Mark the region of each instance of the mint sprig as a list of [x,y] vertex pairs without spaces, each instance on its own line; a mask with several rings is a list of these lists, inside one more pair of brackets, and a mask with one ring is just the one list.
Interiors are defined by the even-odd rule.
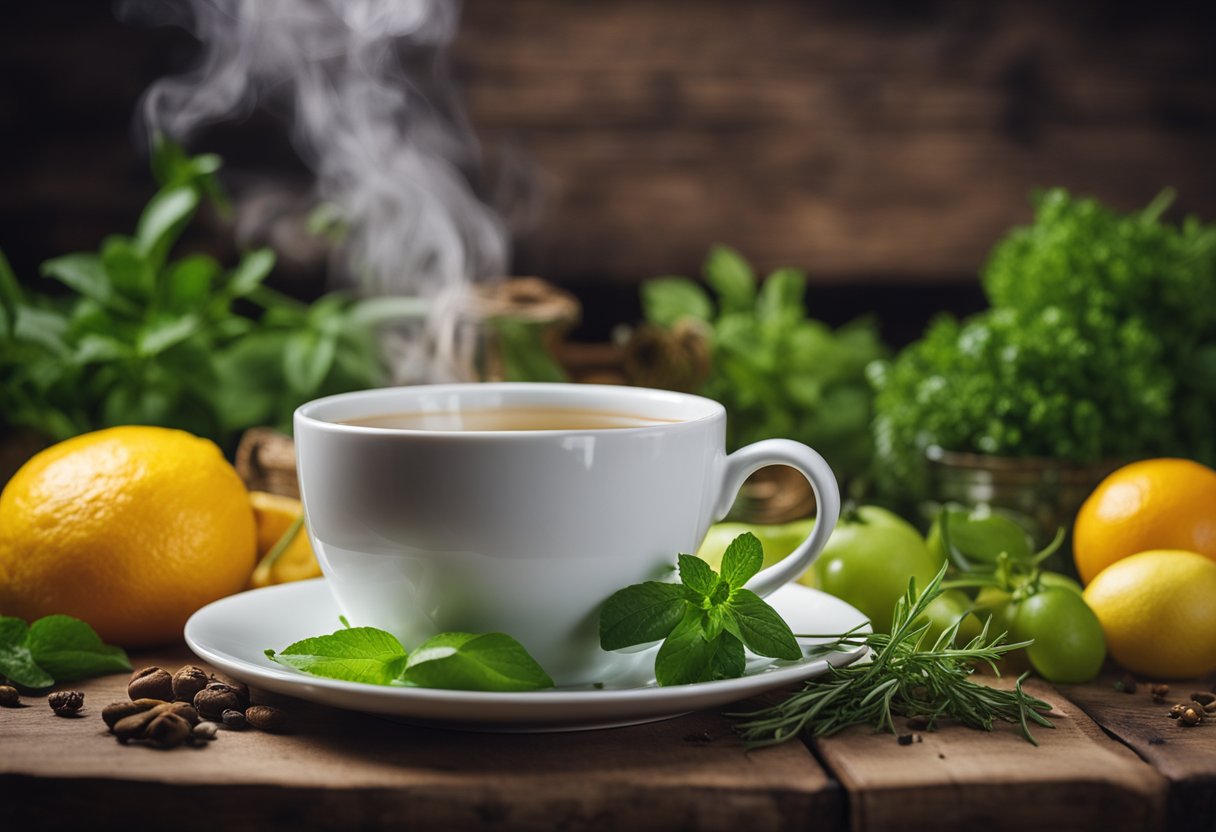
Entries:
[[105,644],[93,629],[85,622],[67,615],[51,615],[39,619],[28,625],[20,618],[0,616],[0,675],[19,686],[29,689],[47,688],[57,683],[132,670],[127,654],[120,648]]
[[720,573],[695,556],[680,554],[678,560],[679,584],[651,581],[621,589],[607,600],[600,615],[600,640],[603,650],[616,650],[662,640],[655,662],[656,681],[663,686],[741,677],[745,669],[744,646],[758,655],[792,661],[803,656],[791,630],[778,613],[745,585],[763,566],[763,546],[751,532],[736,537],[724,552]]
[[368,684],[483,691],[527,691],[553,687],[553,680],[516,640],[502,633],[478,634],[451,632],[436,635],[409,653],[391,633],[371,627],[348,627],[335,633],[297,641],[280,652],[265,650],[266,656],[277,663],[316,676]]

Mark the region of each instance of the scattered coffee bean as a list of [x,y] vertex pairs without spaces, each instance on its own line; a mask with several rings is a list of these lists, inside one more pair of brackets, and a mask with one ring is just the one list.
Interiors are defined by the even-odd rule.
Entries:
[[167,749],[181,745],[191,734],[192,728],[186,720],[174,713],[167,711],[157,715],[147,726],[144,739],[154,746]]
[[1209,692],[1191,692],[1190,699],[1194,702],[1205,708],[1216,703],[1216,694]]
[[235,691],[225,684],[218,682],[212,682],[196,694],[193,701],[194,706],[204,718],[217,721],[222,720],[222,716],[225,711],[239,709],[239,699]]
[[102,711],[102,719],[111,730],[120,721],[125,718],[151,709],[159,705],[168,704],[162,700],[152,699],[137,699],[133,701],[116,702],[106,706]]
[[1203,720],[1202,711],[1187,706],[1183,712],[1180,720],[1182,724],[1189,727],[1200,724]]
[[127,689],[128,695],[131,700],[146,699],[153,699],[163,701],[170,701],[174,699],[173,684],[173,676],[167,671],[158,667],[148,667],[136,671],[132,676]]
[[178,670],[172,677],[172,688],[173,698],[179,701],[192,702],[197,693],[205,688],[210,680],[204,670],[196,666],[185,666]]
[[220,683],[225,685],[237,695],[239,702],[238,710],[243,710],[250,706],[250,692],[248,687],[245,683],[230,679],[217,677],[214,673],[210,677],[212,683]]
[[[199,722],[198,712],[188,703],[176,702],[158,703],[118,720],[111,729],[120,743],[125,744],[130,741],[146,739],[148,731],[153,721],[167,713],[181,719],[189,728]],[[155,700],[141,700],[143,704]]]
[[227,709],[222,714],[222,721],[225,727],[232,729],[239,730],[244,729],[247,725],[247,719],[245,713],[239,710],[233,709]]
[[1179,719],[1183,714],[1186,709],[1184,705],[1180,704],[1176,704],[1171,707],[1167,713],[1167,716],[1172,719]]
[[48,703],[56,715],[63,716],[75,715],[83,706],[84,700],[84,693],[79,691],[55,691],[48,696]]
[[18,691],[15,687],[7,685],[0,685],[0,706],[5,707],[16,707],[20,705],[20,696]]
[[1151,686],[1150,692],[1154,702],[1163,702],[1169,693],[1170,689],[1168,684],[1160,683],[1156,683]]
[[213,740],[217,737],[218,731],[218,727],[216,723],[208,721],[202,721],[193,727],[191,734],[195,740],[208,741]]
[[280,710],[271,706],[263,705],[253,705],[246,710],[245,715],[247,723],[260,730],[270,733],[285,733],[288,727],[286,714]]
[[897,741],[900,746],[907,746],[912,744],[914,740],[913,734],[909,733],[898,734]]

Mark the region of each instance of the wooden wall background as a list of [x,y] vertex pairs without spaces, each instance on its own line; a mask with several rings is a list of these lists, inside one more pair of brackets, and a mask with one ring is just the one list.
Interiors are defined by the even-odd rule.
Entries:
[[[1216,218],[1216,3],[1007,0],[663,0],[467,0],[453,63],[491,168],[529,172],[540,199],[540,214],[518,240],[516,272],[542,274],[583,296],[597,336],[636,310],[633,284],[650,275],[695,271],[708,245],[720,241],[735,245],[763,266],[805,266],[832,308],[824,316],[842,318],[874,307],[891,318],[923,318],[941,306],[964,310],[981,302],[973,277],[991,243],[1010,225],[1028,220],[1030,189],[1059,183],[1132,209],[1169,184],[1178,188],[1177,211]],[[109,4],[89,0],[9,5],[0,24],[0,244],[25,275],[47,256],[95,245],[105,233],[130,226],[151,188],[144,163],[133,146],[132,114],[141,91],[154,79],[190,66],[193,41],[174,30],[133,28],[115,21]],[[207,136],[244,181],[266,173],[301,181],[283,130],[267,116]],[[321,276],[288,275],[302,293],[320,290]]]

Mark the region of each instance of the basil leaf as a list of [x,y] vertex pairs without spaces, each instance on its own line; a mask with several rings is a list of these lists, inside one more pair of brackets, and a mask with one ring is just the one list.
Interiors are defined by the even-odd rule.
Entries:
[[150,263],[158,266],[163,263],[179,234],[193,215],[199,203],[199,195],[197,189],[185,184],[168,185],[152,197],[138,220],[135,235],[135,251]]
[[236,267],[229,273],[228,280],[225,290],[229,297],[243,297],[258,288],[271,271],[275,263],[275,253],[270,249],[265,248],[245,253]]
[[647,321],[661,327],[670,327],[686,317],[708,322],[713,313],[713,304],[705,290],[693,281],[682,277],[664,277],[648,281],[641,286],[641,300],[644,313]]
[[155,271],[152,264],[138,248],[136,242],[122,235],[112,235],[103,242],[101,260],[111,285],[117,294],[136,301],[145,301],[152,296],[156,280]]
[[721,632],[716,638],[706,638],[704,613],[689,606],[684,615],[661,646],[655,662],[656,679],[661,686],[686,684],[741,676],[745,667],[745,662],[742,643],[729,632]]
[[752,591],[745,589],[735,589],[727,606],[737,624],[742,641],[752,652],[762,656],[791,660],[801,659],[803,654],[790,628],[775,610]]
[[733,589],[741,588],[751,578],[760,571],[763,564],[763,547],[758,538],[750,532],[746,532],[732,540],[724,552],[720,569],[721,578]]
[[[804,302],[806,290],[806,277],[800,270],[789,268],[783,268],[775,271],[766,278],[761,287],[756,304],[756,314],[762,321],[772,324],[783,323],[789,325],[796,325],[806,313]],[[826,337],[830,344],[830,333]]]
[[723,312],[750,312],[755,302],[756,294],[756,278],[750,266],[738,253],[729,247],[719,245],[711,248],[704,267],[704,273],[707,281],[718,294]]
[[19,686],[27,688],[43,688],[52,686],[56,680],[37,665],[27,644],[28,628],[23,620],[12,617],[0,616],[0,674]]
[[27,641],[33,660],[59,683],[125,671],[131,671],[132,667],[126,654],[121,648],[105,644],[95,631],[85,621],[66,615],[51,615],[34,621],[29,628]]
[[442,633],[428,640],[412,652],[400,680],[419,687],[487,691],[527,691],[553,687],[553,680],[516,640],[505,634]]
[[319,676],[348,681],[387,685],[399,676],[406,665],[407,653],[396,637],[384,631],[369,627],[358,627],[341,630],[329,635],[305,639],[294,643],[277,654],[272,650],[266,650],[267,657],[280,664]]
[[222,270],[219,264],[214,258],[207,255],[195,254],[183,258],[168,266],[165,276],[159,287],[161,294],[163,306],[167,311],[180,313],[193,311],[202,306],[208,298],[212,285]]
[[128,314],[137,314],[138,310],[130,301],[115,294],[114,288],[99,256],[91,253],[76,253],[62,256],[43,262],[40,269],[42,275],[56,280],[80,294],[112,309]]
[[698,595],[707,598],[711,596],[720,583],[721,579],[706,562],[694,556],[682,554],[678,556],[679,574],[683,585]]
[[680,620],[688,606],[686,591],[682,585],[652,581],[624,588],[615,593],[605,602],[600,615],[600,643],[603,650],[615,650],[659,640],[668,636]]
[[188,314],[178,318],[162,319],[150,322],[144,327],[139,336],[137,349],[140,357],[153,357],[188,339],[202,328],[203,322],[197,315]]

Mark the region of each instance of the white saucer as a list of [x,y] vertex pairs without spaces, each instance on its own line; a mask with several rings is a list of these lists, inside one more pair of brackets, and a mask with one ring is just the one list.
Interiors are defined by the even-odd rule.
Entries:
[[[245,592],[210,604],[193,615],[185,626],[185,641],[200,658],[246,683],[267,690],[341,708],[483,731],[534,732],[589,729],[642,723],[727,704],[823,674],[830,665],[843,666],[861,657],[864,649],[788,662],[749,656],[747,675],[741,678],[661,688],[651,678],[605,680],[603,689],[590,687],[531,692],[477,692],[401,687],[385,687],[314,677],[275,664],[263,654],[267,648],[279,650],[300,639],[332,632],[339,628],[339,611],[323,578]],[[844,633],[867,620],[859,611],[831,595],[791,583],[775,592],[768,600],[797,633]],[[803,645],[812,646],[817,640],[804,638]]]

